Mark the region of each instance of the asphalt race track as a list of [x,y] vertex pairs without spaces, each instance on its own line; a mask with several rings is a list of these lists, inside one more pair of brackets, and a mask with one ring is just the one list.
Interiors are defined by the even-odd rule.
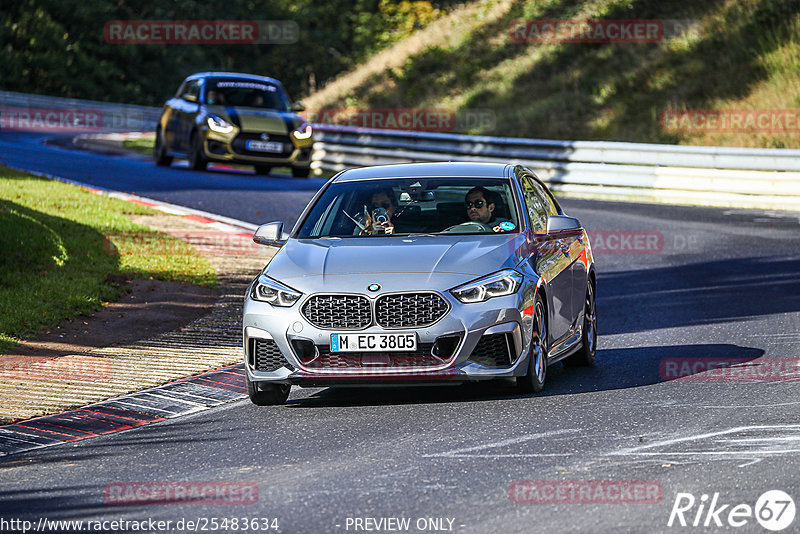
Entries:
[[[519,395],[502,385],[400,389],[294,389],[286,406],[258,408],[246,400],[125,432],[0,458],[0,517],[26,519],[172,521],[170,531],[180,532],[177,520],[205,522],[207,532],[234,531],[232,519],[276,518],[279,532],[341,532],[396,531],[401,524],[386,519],[409,520],[407,532],[767,532],[754,516],[757,500],[763,521],[770,509],[786,514],[795,509],[758,497],[772,489],[800,498],[800,371],[800,214],[569,200],[563,206],[589,229],[597,262],[599,333],[597,364],[589,368],[550,367],[544,393],[534,396]],[[323,181],[212,170],[203,174],[176,166],[165,170],[140,159],[116,158],[41,145],[40,135],[0,133],[0,163],[184,205],[255,223],[293,220]],[[229,483],[258,491],[242,503],[121,504],[109,498],[109,490],[131,482],[162,483],[170,481]],[[555,493],[549,481],[581,481],[586,494]],[[667,526],[674,504],[686,510],[682,516],[691,527]],[[735,362],[739,373],[702,370]],[[728,516],[739,503],[749,505],[752,515]],[[800,532],[800,517],[783,531]],[[716,494],[717,516],[707,513]]]

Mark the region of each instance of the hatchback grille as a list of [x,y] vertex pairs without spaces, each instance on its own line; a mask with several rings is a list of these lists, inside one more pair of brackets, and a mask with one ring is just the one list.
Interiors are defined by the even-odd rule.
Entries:
[[448,304],[442,297],[434,293],[407,293],[381,296],[376,302],[376,321],[382,328],[415,328],[429,326],[441,319],[448,311]]
[[415,367],[435,367],[443,364],[442,359],[435,357],[431,354],[433,343],[419,343],[417,351],[409,351],[385,353],[359,352],[332,352],[326,345],[318,345],[319,357],[306,364],[308,369],[366,369],[379,370]]
[[372,321],[370,303],[368,299],[362,296],[346,295],[314,295],[306,302],[302,309],[302,314],[310,323],[319,328],[328,329],[362,329],[370,325]]
[[260,156],[270,158],[289,157],[294,150],[294,146],[288,135],[282,134],[268,134],[268,142],[280,142],[283,146],[282,152],[274,152],[252,151],[247,149],[247,141],[253,140],[256,141],[262,141],[261,137],[261,133],[249,132],[242,132],[236,137],[232,143],[232,147],[235,152],[243,155]]
[[471,362],[476,363],[485,367],[507,367],[511,365],[509,347],[513,346],[513,340],[509,334],[490,334],[482,336],[469,358]]
[[251,339],[250,348],[250,362],[256,371],[264,371],[269,372],[274,371],[288,364],[287,363],[274,340]]

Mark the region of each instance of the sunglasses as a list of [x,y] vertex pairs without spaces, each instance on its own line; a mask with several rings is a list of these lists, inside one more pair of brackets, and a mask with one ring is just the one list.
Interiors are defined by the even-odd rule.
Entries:
[[473,207],[473,206],[479,209],[483,207],[486,202],[482,200],[479,200],[474,202],[468,201],[465,202],[466,208],[469,209]]

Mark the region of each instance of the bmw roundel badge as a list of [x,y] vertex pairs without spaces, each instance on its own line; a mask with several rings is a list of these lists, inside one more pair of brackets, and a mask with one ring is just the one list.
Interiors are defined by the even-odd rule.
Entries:
[[376,291],[380,290],[381,286],[378,284],[372,283],[374,284],[370,284],[367,289],[372,292],[376,292]]

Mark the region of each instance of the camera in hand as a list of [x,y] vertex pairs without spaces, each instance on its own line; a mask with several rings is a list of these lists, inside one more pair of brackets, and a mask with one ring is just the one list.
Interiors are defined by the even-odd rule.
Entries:
[[373,219],[376,223],[381,224],[388,222],[388,218],[387,213],[385,208],[376,208],[373,213]]

